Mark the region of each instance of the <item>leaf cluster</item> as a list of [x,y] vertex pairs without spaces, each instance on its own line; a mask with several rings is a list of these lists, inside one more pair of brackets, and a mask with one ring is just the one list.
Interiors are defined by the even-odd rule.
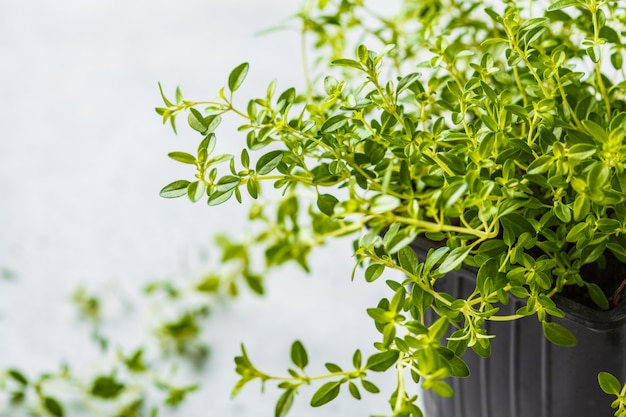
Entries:
[[598,382],[602,390],[607,394],[616,396],[616,400],[611,403],[612,408],[616,409],[614,416],[618,417],[622,417],[626,416],[626,383],[622,384],[615,376],[607,372],[600,372],[598,375]]
[[[0,409],[11,413],[26,410],[39,416],[64,417],[80,410],[120,417],[158,416],[167,409],[175,408],[186,400],[187,396],[200,388],[198,384],[180,383],[175,381],[175,369],[188,360],[195,369],[201,366],[207,358],[208,348],[201,339],[204,320],[208,313],[208,307],[228,281],[219,279],[219,271],[214,271],[211,276],[218,281],[207,288],[209,276],[201,276],[184,287],[172,281],[153,281],[146,286],[145,295],[156,309],[171,310],[181,304],[187,306],[176,315],[160,320],[152,331],[160,349],[154,353],[151,342],[125,353],[122,349],[112,347],[114,339],[104,334],[102,329],[106,323],[106,314],[109,304],[106,296],[88,291],[84,286],[79,286],[71,297],[80,316],[92,326],[91,337],[100,349],[99,361],[104,365],[92,364],[88,373],[83,369],[75,369],[68,364],[61,366],[59,370],[30,376],[14,366],[0,371]],[[202,300],[191,304],[191,298]]]

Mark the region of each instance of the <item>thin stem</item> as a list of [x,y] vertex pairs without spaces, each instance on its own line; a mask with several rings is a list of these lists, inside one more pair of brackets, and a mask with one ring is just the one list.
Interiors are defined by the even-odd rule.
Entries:
[[526,65],[526,66],[537,82],[546,98],[552,96],[543,83],[543,80],[541,79],[528,59],[526,52],[521,50],[515,36],[505,24],[504,28],[508,38],[510,47],[516,51],[520,56]]
[[370,215],[364,217],[361,221],[353,223],[327,233],[316,236],[315,241],[316,244],[320,244],[329,238],[341,236],[362,230],[367,223],[375,217],[374,215]]
[[306,43],[306,39],[307,27],[306,23],[303,18],[303,23],[301,31],[301,48],[300,46],[301,53],[301,57],[304,77],[306,86],[307,96],[310,101],[313,95],[313,88],[309,71],[308,61],[308,57]]
[[469,228],[426,221],[411,218],[407,217],[395,216],[394,221],[401,223],[417,226],[422,228],[430,232],[454,232],[462,234],[467,234],[475,236],[480,239],[480,241],[496,237],[494,233],[490,231],[485,231]]
[[402,360],[399,360],[396,365],[397,373],[397,387],[396,400],[394,408],[394,414],[401,410],[404,403],[405,391],[404,365]]
[[562,100],[565,104],[570,110],[570,113],[576,125],[580,128],[582,128],[582,125],[580,121],[577,117],[575,110],[572,108],[567,99],[566,94],[563,87],[560,76],[558,72],[558,67],[555,72],[555,76],[557,81],[557,84]]
[[[602,59],[602,53],[597,57],[596,56],[598,62],[595,63],[595,68],[597,83],[604,102],[607,114],[607,120],[611,121],[611,108],[609,99],[606,88],[603,81],[601,69]],[[594,46],[598,45],[600,44],[598,19],[597,14],[598,9],[597,9],[594,1],[590,9],[592,16],[594,31]]]

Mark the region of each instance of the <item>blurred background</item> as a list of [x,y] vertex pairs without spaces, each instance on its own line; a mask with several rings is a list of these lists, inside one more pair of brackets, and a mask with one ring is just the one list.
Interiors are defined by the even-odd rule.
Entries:
[[[180,120],[177,137],[153,110],[162,103],[157,86],[159,80],[170,97],[178,84],[188,99],[212,99],[227,80],[230,70],[242,62],[250,61],[251,70],[239,96],[263,95],[267,84],[276,77],[279,91],[304,85],[299,51],[300,39],[296,22],[287,19],[299,10],[298,0],[188,0],[177,2],[158,0],[60,0],[0,1],[0,318],[0,369],[21,368],[30,378],[66,363],[75,369],[94,368],[102,355],[91,339],[89,324],[81,320],[70,298],[79,285],[102,295],[105,332],[113,347],[130,348],[149,341],[149,322],[162,312],[146,304],[142,290],[152,280],[170,280],[181,285],[207,272],[212,259],[212,236],[220,231],[237,237],[245,231],[246,209],[233,201],[218,207],[159,198],[159,190],[170,181],[192,177],[192,170],[167,158],[167,152],[195,150],[199,137]],[[239,298],[228,302],[217,301],[203,327],[202,338],[211,351],[205,365],[186,374],[185,384],[199,383],[202,387],[178,408],[166,409],[162,415],[193,417],[214,416],[272,416],[279,391],[269,385],[262,396],[258,382],[249,384],[237,398],[230,400],[230,392],[237,380],[233,360],[243,341],[255,364],[266,371],[282,375],[289,365],[289,346],[294,339],[300,339],[309,350],[311,373],[322,372],[324,362],[335,361],[348,366],[355,347],[370,355],[378,335],[364,310],[378,302],[382,285],[364,285],[362,278],[350,282],[352,264],[350,241],[342,241],[315,253],[310,277],[292,266],[267,279],[267,294],[263,299],[244,290]],[[337,400],[317,410],[308,405],[315,388],[307,388],[298,396],[290,416],[364,416],[388,412],[387,395],[365,394],[360,402],[343,392]],[[245,140],[235,130],[235,121],[225,120],[218,131],[220,152],[235,152]],[[294,28],[258,35],[261,31],[283,23]],[[386,394],[390,381],[372,376]]]

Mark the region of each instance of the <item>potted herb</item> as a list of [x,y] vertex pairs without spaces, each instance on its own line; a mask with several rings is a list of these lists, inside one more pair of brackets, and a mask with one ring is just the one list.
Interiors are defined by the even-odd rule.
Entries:
[[[249,219],[265,226],[247,245],[223,242],[225,261],[240,260],[242,276],[255,291],[262,292],[262,273],[252,272],[250,251],[261,247],[268,269],[293,260],[308,271],[308,252],[332,238],[355,235],[354,255],[366,281],[375,281],[387,270],[400,270],[407,279],[387,282],[389,291],[367,312],[382,336],[374,345],[377,352],[365,357],[356,349],[349,370],[329,362],[327,375],[311,376],[304,372],[309,360],[303,344],[294,341],[290,356],[295,367],[282,377],[269,376],[254,366],[244,348],[235,361],[241,378],[234,394],[251,380],[276,381],[283,392],[276,405],[276,416],[285,416],[302,385],[318,383],[310,405],[319,407],[335,398],[343,387],[358,400],[362,391],[379,391],[366,377],[371,372],[397,372],[397,388],[389,397],[393,416],[423,416],[410,387],[417,383],[425,389],[427,416],[578,416],[626,414],[626,328],[626,78],[623,64],[626,23],[623,3],[604,0],[561,0],[547,4],[530,0],[494,2],[440,0],[435,2],[402,1],[380,14],[364,1],[321,0],[307,3],[298,17],[305,43],[313,46],[317,65],[306,65],[307,86],[302,92],[290,87],[278,95],[273,81],[263,96],[246,100],[235,96],[250,67],[245,63],[235,68],[215,101],[186,100],[180,92],[156,111],[175,128],[177,115],[186,112],[189,126],[203,136],[196,152],[171,152],[169,157],[196,168],[193,180],[178,180],[162,188],[162,197],[183,197],[216,205],[231,200],[256,200]],[[219,120],[228,113],[239,117],[246,140],[239,155],[217,154]],[[232,293],[236,282],[227,280]]]

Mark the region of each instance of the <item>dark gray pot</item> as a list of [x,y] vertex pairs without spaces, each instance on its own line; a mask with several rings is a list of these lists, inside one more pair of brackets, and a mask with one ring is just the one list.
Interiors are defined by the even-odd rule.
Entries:
[[[468,378],[451,378],[448,382],[454,387],[455,395],[450,398],[443,398],[430,391],[424,393],[427,417],[612,417],[614,411],[609,407],[614,398],[602,392],[597,382],[597,374],[602,371],[610,372],[622,381],[626,379],[626,301],[611,311],[597,311],[566,298],[555,296],[554,300],[565,313],[565,319],[555,319],[576,336],[578,343],[576,347],[568,348],[553,345],[544,338],[541,323],[533,316],[510,322],[489,322],[487,327],[489,334],[495,334],[496,338],[492,339],[491,358],[484,359],[469,349],[464,358],[470,368],[471,374]],[[450,274],[438,282],[437,290],[451,294],[454,298],[460,298],[474,291],[476,274],[472,268],[463,268]],[[509,304],[501,307],[498,314],[507,315],[512,314],[525,303],[512,297]],[[427,248],[418,245],[413,246],[421,260],[425,256]]]

